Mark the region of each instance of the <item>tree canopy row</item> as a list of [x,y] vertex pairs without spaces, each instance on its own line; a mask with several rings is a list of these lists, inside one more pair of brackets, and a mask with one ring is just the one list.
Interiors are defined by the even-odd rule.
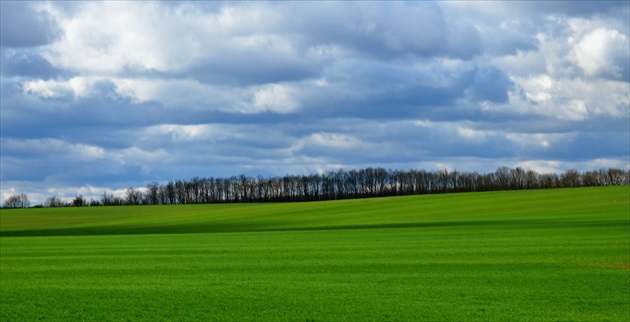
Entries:
[[[299,175],[286,175],[282,177],[251,177],[243,175],[226,178],[201,178],[197,177],[187,180],[176,180],[165,183],[151,182],[144,189],[128,188],[124,197],[104,193],[99,200],[88,200],[82,196],[75,197],[71,202],[67,202],[56,196],[50,197],[40,206],[47,207],[119,205],[153,205],[254,202],[290,202],[346,199],[424,194],[507,190],[626,185],[630,184],[630,171],[616,168],[612,168],[581,172],[574,170],[568,170],[561,174],[550,173],[541,175],[535,171],[518,168],[500,167],[493,173],[480,174],[476,172],[409,170],[391,170],[370,167],[364,169],[331,171],[321,174]],[[19,194],[8,198],[3,205],[7,208],[29,207],[27,195]]]

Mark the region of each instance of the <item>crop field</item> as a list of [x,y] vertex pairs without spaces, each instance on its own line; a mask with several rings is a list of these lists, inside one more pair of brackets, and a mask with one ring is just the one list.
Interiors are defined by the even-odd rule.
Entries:
[[630,186],[450,194],[300,203],[103,207],[1,210],[0,217],[0,321],[66,320],[212,320],[333,321],[488,320],[630,320]]

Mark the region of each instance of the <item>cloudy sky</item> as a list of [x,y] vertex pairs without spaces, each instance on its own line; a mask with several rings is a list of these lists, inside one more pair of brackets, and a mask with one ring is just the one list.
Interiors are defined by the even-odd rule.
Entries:
[[90,197],[131,187],[144,187],[148,182],[199,177],[227,177],[238,174],[276,176],[375,166],[396,169],[452,169],[490,173],[500,166],[521,167],[542,172],[598,169],[604,167],[629,168],[630,134],[630,9],[627,1],[528,2],[144,2],[1,2],[1,199],[13,193],[27,193],[34,203],[53,195],[69,198],[78,194]]

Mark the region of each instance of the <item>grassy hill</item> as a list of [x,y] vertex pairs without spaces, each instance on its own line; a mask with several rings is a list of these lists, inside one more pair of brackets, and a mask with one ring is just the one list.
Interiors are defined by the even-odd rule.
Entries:
[[513,320],[550,320],[627,321],[630,304],[630,186],[590,188],[455,194],[305,203],[114,207],[6,210],[0,212],[0,321],[64,320],[89,320],[320,321]]
[[423,226],[528,223],[551,221],[574,222],[586,221],[627,220],[623,215],[630,205],[630,186],[612,187],[514,191],[429,195],[300,203],[229,204],[195,205],[98,207],[68,208],[49,208],[2,210],[0,216],[0,236],[75,235],[234,232],[257,231],[397,227],[419,227]]

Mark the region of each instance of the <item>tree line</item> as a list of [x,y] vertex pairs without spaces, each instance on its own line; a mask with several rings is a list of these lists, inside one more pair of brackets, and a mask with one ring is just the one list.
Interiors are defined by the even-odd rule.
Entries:
[[[103,193],[100,199],[88,200],[80,195],[69,202],[55,196],[48,198],[40,207],[136,205],[158,205],[257,202],[296,202],[425,194],[509,190],[626,185],[630,184],[630,171],[616,168],[612,168],[581,172],[576,170],[568,170],[560,174],[550,173],[543,174],[521,168],[500,167],[495,172],[482,174],[475,172],[466,172],[442,170],[435,171],[417,170],[391,170],[370,167],[358,170],[345,170],[329,171],[321,174],[299,175],[286,175],[282,177],[252,177],[243,175],[226,178],[201,178],[197,177],[187,180],[176,180],[165,183],[149,182],[145,189],[128,188],[124,196]],[[9,197],[5,202],[4,207],[9,208],[29,207],[28,198],[23,194]]]

